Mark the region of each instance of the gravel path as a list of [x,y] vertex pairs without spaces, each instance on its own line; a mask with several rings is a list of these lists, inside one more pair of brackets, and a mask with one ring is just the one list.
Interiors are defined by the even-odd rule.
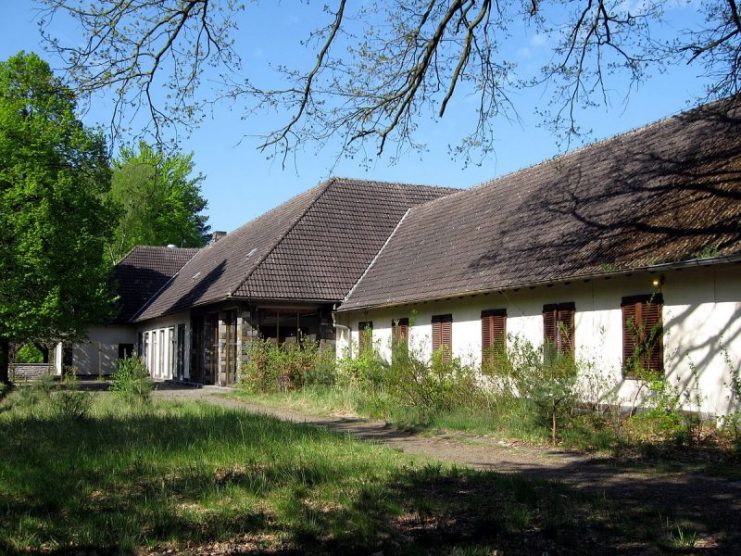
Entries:
[[322,427],[406,452],[487,471],[527,474],[539,478],[562,481],[578,489],[599,493],[611,499],[618,500],[635,519],[656,519],[657,513],[700,533],[703,548],[718,554],[730,546],[741,547],[741,481],[732,481],[696,473],[640,469],[606,458],[595,458],[588,455],[535,447],[515,442],[505,442],[485,437],[455,433],[419,434],[398,429],[384,422],[344,417],[311,415],[285,408],[245,402],[226,397],[228,389],[216,387],[205,387],[196,389],[176,388],[157,391],[157,396],[167,399],[188,399],[253,413],[269,415],[287,421]]

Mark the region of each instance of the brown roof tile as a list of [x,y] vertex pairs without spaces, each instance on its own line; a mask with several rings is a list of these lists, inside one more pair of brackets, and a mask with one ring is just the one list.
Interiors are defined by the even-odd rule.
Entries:
[[701,257],[735,255],[741,251],[741,111],[718,102],[596,144],[479,186],[412,209],[369,269],[340,307],[342,311],[448,297],[473,292],[512,288]]
[[335,178],[299,195],[241,227],[214,244],[202,249],[146,307],[135,319],[139,321],[232,297],[267,300],[316,301],[336,302],[342,299],[367,267],[409,207],[449,194],[458,190],[426,186],[418,186]]
[[118,306],[120,310],[114,322],[127,322],[141,309],[143,305],[165,285],[199,249],[193,248],[172,248],[156,246],[137,246],[128,253],[113,269],[114,286],[119,296]]

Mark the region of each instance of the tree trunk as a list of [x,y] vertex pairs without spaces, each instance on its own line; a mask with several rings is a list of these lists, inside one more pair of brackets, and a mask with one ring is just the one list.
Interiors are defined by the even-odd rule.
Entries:
[[9,359],[10,345],[8,340],[4,338],[0,338],[0,383],[6,384],[10,384],[9,375]]

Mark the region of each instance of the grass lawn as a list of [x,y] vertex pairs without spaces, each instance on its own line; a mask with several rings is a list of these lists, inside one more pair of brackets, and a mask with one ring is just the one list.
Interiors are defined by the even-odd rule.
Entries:
[[684,549],[694,536],[663,516],[638,521],[605,498],[576,492],[562,485],[529,478],[463,470],[412,459],[404,454],[315,428],[197,403],[155,402],[141,411],[132,411],[107,394],[97,394],[89,416],[75,419],[59,415],[45,396],[22,389],[0,402],[0,553],[167,553],[225,553],[241,551],[292,553],[431,553],[489,554],[497,550],[517,554],[565,553],[586,554],[656,545],[664,549]]

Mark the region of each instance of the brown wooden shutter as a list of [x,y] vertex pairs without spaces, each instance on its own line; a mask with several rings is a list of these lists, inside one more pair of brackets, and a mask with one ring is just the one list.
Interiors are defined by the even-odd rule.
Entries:
[[482,336],[482,363],[492,363],[494,362],[497,351],[503,351],[506,346],[506,309],[483,310],[481,314]]
[[623,367],[625,375],[630,377],[639,366],[646,370],[663,373],[663,298],[661,294],[634,296],[623,298],[621,305],[623,332]]
[[621,306],[622,312],[622,336],[623,342],[622,346],[623,358],[623,368],[626,375],[628,375],[632,372],[636,362],[634,359],[636,356],[636,347],[638,343],[636,328],[638,325],[636,318],[636,302],[623,302]]
[[372,335],[373,325],[372,321],[362,321],[358,323],[359,339],[359,351],[362,353],[372,348]]
[[557,346],[560,352],[566,354],[573,354],[575,347],[575,303],[564,303],[558,305],[557,324],[557,335],[558,337]]
[[643,318],[645,329],[646,354],[644,362],[645,368],[659,373],[663,373],[663,323],[662,319],[663,305],[663,301],[658,303],[655,298],[644,304]]
[[556,332],[557,328],[557,304],[548,304],[543,306],[543,318],[544,340],[547,343],[554,346],[556,345],[557,336]]
[[392,342],[396,345],[399,343],[408,344],[409,324],[409,318],[401,318],[396,320],[392,321]]
[[432,317],[432,343],[433,353],[439,349],[443,349],[443,362],[450,362],[452,357],[452,315],[449,314],[445,315],[437,315]]

